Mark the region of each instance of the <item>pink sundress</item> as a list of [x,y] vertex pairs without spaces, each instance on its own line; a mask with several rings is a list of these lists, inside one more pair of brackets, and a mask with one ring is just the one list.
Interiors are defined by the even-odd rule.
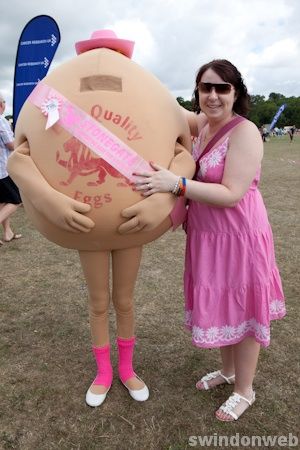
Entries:
[[[238,343],[248,336],[253,336],[262,346],[268,346],[270,342],[270,320],[282,318],[286,313],[281,281],[275,258],[272,232],[264,203],[258,188],[259,170],[248,191],[235,207],[229,208],[214,207],[190,200],[187,219],[187,238],[184,280],[185,302],[185,324],[192,334],[192,341],[194,345],[207,348],[219,347]],[[230,136],[229,134],[201,158],[197,179],[202,182],[221,183]],[[193,148],[194,160],[198,159],[201,140],[201,133]]]

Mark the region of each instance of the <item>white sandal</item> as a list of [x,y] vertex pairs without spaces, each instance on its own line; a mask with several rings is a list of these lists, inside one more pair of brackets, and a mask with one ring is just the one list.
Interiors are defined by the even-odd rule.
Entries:
[[[202,383],[204,387],[205,390],[213,389],[213,388],[218,386],[219,384],[215,386],[211,387],[209,386],[207,382],[212,380],[218,377],[219,376],[221,376],[227,384],[234,384],[235,380],[235,375],[233,375],[228,377],[224,376],[220,370],[211,373],[209,373],[201,378],[196,384],[196,388],[199,390],[204,390],[202,389],[204,388],[200,387],[200,383]],[[219,383],[222,384],[224,383]]]
[[[252,396],[250,400],[244,397],[237,393],[233,392],[231,396],[226,400],[226,402],[221,405],[219,409],[220,410],[229,415],[234,419],[230,420],[232,419],[224,419],[220,418],[216,413],[216,418],[221,421],[230,422],[228,421],[236,420],[254,403],[255,399],[255,391],[253,391]],[[244,410],[239,414],[238,415],[233,411],[236,406],[241,402],[241,400],[245,401],[247,404]]]

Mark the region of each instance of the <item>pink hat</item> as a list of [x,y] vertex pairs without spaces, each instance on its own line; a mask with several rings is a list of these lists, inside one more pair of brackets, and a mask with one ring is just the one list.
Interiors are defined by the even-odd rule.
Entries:
[[117,36],[112,30],[106,30],[98,30],[92,33],[91,38],[88,40],[80,41],[75,44],[77,55],[82,53],[93,49],[102,48],[107,48],[118,51],[123,54],[129,58],[131,58],[133,52],[134,44],[136,44],[132,41],[120,39]]

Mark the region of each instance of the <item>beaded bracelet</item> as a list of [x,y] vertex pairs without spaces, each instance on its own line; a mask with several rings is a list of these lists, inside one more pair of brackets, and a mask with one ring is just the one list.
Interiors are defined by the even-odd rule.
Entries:
[[180,177],[179,177],[176,182],[172,191],[171,192],[175,195],[177,195],[177,192],[179,187]]
[[186,178],[182,177],[180,178],[179,187],[179,193],[178,191],[177,196],[184,196],[186,191]]
[[180,176],[176,183],[172,191],[173,194],[177,196],[184,196],[186,191],[186,178]]

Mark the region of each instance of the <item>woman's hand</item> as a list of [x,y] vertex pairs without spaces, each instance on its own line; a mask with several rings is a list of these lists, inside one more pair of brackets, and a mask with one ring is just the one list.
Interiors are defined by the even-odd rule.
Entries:
[[156,171],[154,172],[137,172],[133,173],[134,176],[138,176],[140,178],[134,182],[135,190],[142,191],[142,196],[148,196],[158,192],[164,193],[168,192],[172,192],[179,177],[173,173],[166,169],[152,162],[150,162],[151,167]]

